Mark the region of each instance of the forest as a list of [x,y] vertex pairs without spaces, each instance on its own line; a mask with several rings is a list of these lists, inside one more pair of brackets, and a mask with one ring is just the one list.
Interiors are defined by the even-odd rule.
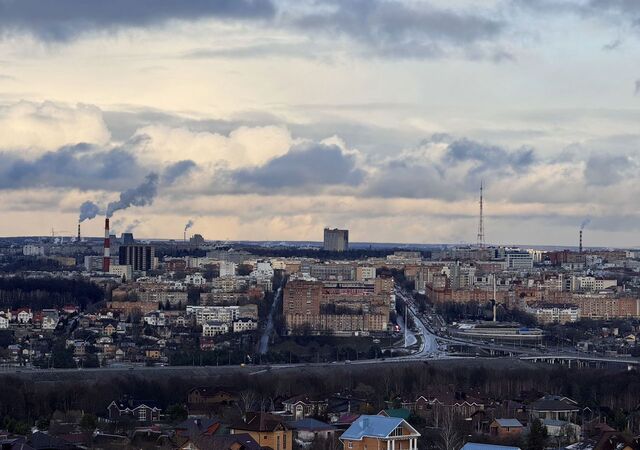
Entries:
[[1,277],[0,282],[0,309],[27,307],[36,310],[51,308],[60,308],[66,305],[76,305],[83,309],[92,304],[103,300],[105,294],[103,289],[96,284],[79,279],[39,278],[9,277]]
[[419,363],[401,365],[379,364],[374,371],[368,366],[335,367],[292,371],[268,370],[258,374],[230,372],[198,379],[193,376],[185,377],[157,373],[141,375],[131,374],[126,376],[106,375],[97,378],[101,381],[59,381],[55,383],[35,382],[9,375],[0,378],[0,420],[31,424],[39,419],[48,418],[56,411],[80,410],[100,416],[105,414],[107,405],[113,400],[125,396],[156,401],[164,407],[185,403],[188,390],[197,386],[215,386],[251,394],[257,405],[272,405],[280,399],[303,393],[312,396],[327,396],[337,393],[351,393],[367,400],[373,413],[397,399],[415,400],[417,396],[444,389],[481,396],[487,401],[508,399],[525,401],[549,393],[567,396],[577,401],[581,408],[587,408],[610,421],[626,421],[631,429],[638,428],[637,408],[640,403],[640,373],[635,371],[619,372],[541,367],[472,367],[460,364],[439,365]]

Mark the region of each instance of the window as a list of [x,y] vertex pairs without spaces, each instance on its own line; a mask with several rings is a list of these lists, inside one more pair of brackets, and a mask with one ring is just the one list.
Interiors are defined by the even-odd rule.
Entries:
[[348,448],[351,448],[349,449],[353,448],[353,443],[354,442],[350,441],[348,443]]
[[283,449],[286,450],[287,446],[287,438],[286,431],[284,435],[283,433]]

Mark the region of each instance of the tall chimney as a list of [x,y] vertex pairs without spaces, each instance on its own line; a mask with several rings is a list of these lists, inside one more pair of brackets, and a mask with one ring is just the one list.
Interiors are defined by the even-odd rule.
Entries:
[[583,251],[583,243],[582,245],[583,239],[583,230],[581,229],[579,233],[579,253],[582,253]]
[[103,267],[103,272],[108,273],[110,268],[110,239],[109,220],[108,216],[105,220],[105,235],[104,244]]
[[80,242],[81,240],[81,226],[79,221],[78,225],[77,236],[77,241]]

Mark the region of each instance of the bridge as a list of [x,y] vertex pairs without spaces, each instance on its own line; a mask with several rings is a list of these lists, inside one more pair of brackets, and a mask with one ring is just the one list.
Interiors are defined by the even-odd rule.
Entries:
[[556,355],[550,355],[521,356],[519,359],[523,361],[563,365],[568,367],[587,368],[611,368],[623,366],[628,370],[632,370],[640,365],[640,359],[630,358],[602,357],[576,354]]

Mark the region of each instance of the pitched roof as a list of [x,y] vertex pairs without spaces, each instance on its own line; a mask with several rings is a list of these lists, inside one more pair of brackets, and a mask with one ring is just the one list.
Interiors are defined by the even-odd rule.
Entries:
[[399,418],[407,420],[411,414],[410,410],[406,408],[393,408],[391,409],[384,409],[380,414],[384,413],[385,416]]
[[394,429],[406,422],[400,418],[380,416],[381,415],[362,415],[355,421],[351,425],[342,435],[340,439],[355,440],[360,440],[364,437],[374,437],[383,438],[388,436]]
[[555,395],[547,395],[533,402],[530,406],[531,410],[542,411],[578,411],[579,409],[577,406],[576,402],[568,398]]
[[319,420],[311,418],[300,419],[302,420],[291,421],[287,423],[292,429],[297,430],[320,431],[324,431],[335,430],[335,427]]
[[232,429],[251,431],[273,431],[280,425],[287,429],[286,423],[279,417],[265,412],[248,412],[245,421],[236,423],[231,426]]
[[247,450],[261,450],[260,446],[249,434],[243,433],[241,434],[219,436],[215,436],[203,435],[190,441],[200,450],[229,450],[235,444],[240,444],[242,449]]
[[495,422],[501,427],[506,427],[510,428],[519,427],[523,427],[523,425],[519,420],[515,419],[495,419]]
[[177,433],[184,437],[195,438],[201,435],[206,434],[212,435],[216,433],[220,427],[220,423],[218,419],[212,418],[189,418],[175,426]]

